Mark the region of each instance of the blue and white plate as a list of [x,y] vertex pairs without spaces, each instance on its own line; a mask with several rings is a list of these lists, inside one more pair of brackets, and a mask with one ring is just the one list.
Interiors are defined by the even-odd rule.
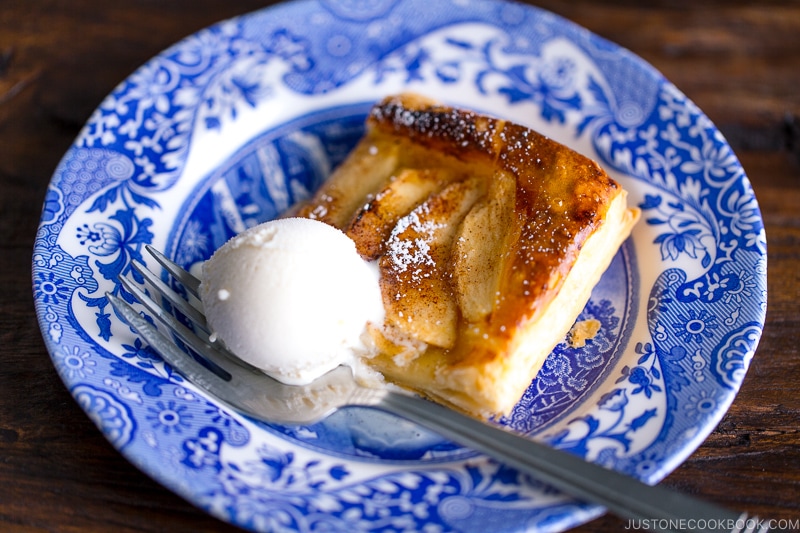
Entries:
[[677,89],[640,58],[548,12],[498,0],[319,0],[288,3],[221,23],[188,38],[146,63],[102,102],[56,170],[45,201],[32,262],[36,310],[54,364],[75,399],[122,455],[162,484],[220,519],[257,531],[521,531],[559,531],[600,515],[599,507],[579,503],[503,465],[383,413],[357,408],[304,428],[261,424],[231,412],[184,381],[116,317],[104,294],[109,291],[130,300],[117,281],[119,275],[137,278],[130,266],[150,243],[192,269],[233,234],[276,215],[314,189],[359,139],[368,107],[385,95],[408,90],[529,125],[595,159],[627,187],[644,216],[582,313],[602,322],[601,333],[581,348],[559,345],[505,424],[563,449],[655,484],[695,450],[723,416],[740,386],[761,335],[767,298],[765,236],[757,202],[742,167],[714,125]]

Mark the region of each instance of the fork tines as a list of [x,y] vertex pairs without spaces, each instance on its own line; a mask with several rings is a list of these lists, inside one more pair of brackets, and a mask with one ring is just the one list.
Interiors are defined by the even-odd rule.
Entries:
[[[161,297],[163,306],[156,302],[145,289],[126,277],[120,277],[119,281],[124,289],[132,295],[144,306],[146,313],[156,318],[194,354],[187,353],[180,349],[173,338],[163,333],[151,322],[120,297],[107,293],[109,301],[122,318],[141,335],[148,344],[155,350],[172,366],[177,369],[188,379],[205,388],[210,388],[209,382],[221,378],[226,381],[231,379],[231,375],[223,366],[226,353],[208,339],[208,327],[204,316],[200,310],[180,295],[158,276],[141,263],[134,262],[133,267]],[[199,280],[149,246],[148,250],[167,271],[176,279],[180,281],[190,294],[196,294]],[[184,324],[167,307],[172,307],[192,322],[192,329]]]

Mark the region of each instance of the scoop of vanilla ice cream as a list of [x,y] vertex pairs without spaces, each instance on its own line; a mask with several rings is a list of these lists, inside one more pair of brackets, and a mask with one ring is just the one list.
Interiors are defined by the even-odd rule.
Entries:
[[353,241],[338,229],[318,221],[300,218],[287,218],[264,223],[247,230],[228,241],[203,265],[200,295],[210,329],[234,354],[286,384],[306,384],[341,364],[353,365],[358,354],[367,350],[362,340],[368,321],[378,326],[384,318],[377,266],[363,260],[357,252]]

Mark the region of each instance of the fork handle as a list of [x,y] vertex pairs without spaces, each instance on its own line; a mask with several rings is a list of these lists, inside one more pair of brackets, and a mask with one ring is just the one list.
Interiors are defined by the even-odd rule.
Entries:
[[427,427],[444,437],[486,454],[533,477],[580,499],[600,504],[619,517],[637,521],[636,528],[664,532],[701,530],[706,532],[766,532],[769,528],[769,522],[723,508],[671,490],[662,486],[650,486],[623,474],[586,461],[579,457],[550,447],[418,397],[393,392],[385,396],[380,406],[396,414]]

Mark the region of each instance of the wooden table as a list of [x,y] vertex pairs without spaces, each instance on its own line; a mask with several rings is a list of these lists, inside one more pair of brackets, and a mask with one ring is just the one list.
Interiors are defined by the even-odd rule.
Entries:
[[[0,331],[0,531],[148,531],[228,531],[236,528],[216,521],[147,478],[127,462],[106,441],[68,394],[51,364],[34,316],[30,278],[31,248],[46,187],[54,168],[94,109],[109,92],[135,68],[173,42],[223,18],[251,11],[271,2],[251,0],[128,0],[120,3],[101,0],[4,0],[0,5]],[[766,517],[800,520],[800,352],[799,348],[800,252],[800,3],[772,1],[757,5],[739,1],[693,2],[643,2],[619,0],[598,5],[585,0],[569,1],[546,0],[538,3],[630,49],[657,67],[708,114],[729,140],[749,175],[763,211],[768,239],[769,307],[763,338],[741,392],[726,417],[696,453],[663,482],[673,488]],[[626,523],[608,515],[582,527],[579,531],[619,531]]]

